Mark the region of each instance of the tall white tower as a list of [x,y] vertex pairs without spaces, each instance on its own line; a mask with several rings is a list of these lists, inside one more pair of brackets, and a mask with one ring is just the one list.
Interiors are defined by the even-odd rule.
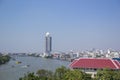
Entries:
[[51,37],[49,32],[48,31],[45,35],[45,56],[50,56],[50,54],[52,50],[52,37]]

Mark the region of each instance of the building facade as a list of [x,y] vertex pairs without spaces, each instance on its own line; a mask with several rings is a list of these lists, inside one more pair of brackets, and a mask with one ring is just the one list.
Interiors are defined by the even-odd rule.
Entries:
[[45,36],[45,56],[50,56],[50,54],[52,50],[52,37],[51,37],[49,32],[47,32]]
[[106,68],[113,70],[120,70],[120,64],[117,60],[106,58],[78,58],[80,59],[75,59],[70,65],[71,68],[74,69],[80,69],[85,72],[92,75],[91,77],[95,77],[93,76],[97,74],[97,70],[102,70]]

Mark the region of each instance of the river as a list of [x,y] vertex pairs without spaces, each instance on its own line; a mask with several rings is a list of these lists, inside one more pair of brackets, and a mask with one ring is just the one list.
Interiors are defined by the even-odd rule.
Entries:
[[[62,66],[62,65],[66,67],[68,67],[70,62],[58,60],[51,59],[47,59],[38,57],[23,57],[15,56],[15,59],[17,60],[11,60],[7,63],[2,65],[0,65],[0,80],[19,80],[19,78],[24,76],[24,74],[26,74],[28,72],[35,72],[40,69],[45,69],[53,71],[55,71],[55,69]],[[19,64],[16,64],[16,61],[20,61],[23,63]],[[23,67],[26,65],[31,65],[28,67]]]

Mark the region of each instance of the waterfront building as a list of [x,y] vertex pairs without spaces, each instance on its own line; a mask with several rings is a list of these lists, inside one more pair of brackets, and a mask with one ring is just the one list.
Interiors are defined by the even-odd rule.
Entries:
[[44,56],[50,56],[51,55],[52,47],[52,37],[51,37],[49,32],[48,31],[45,35],[45,52]]
[[97,70],[103,70],[104,68],[108,68],[112,70],[120,70],[120,63],[116,60],[111,59],[107,58],[78,58],[80,59],[75,59],[70,65],[71,68],[74,69],[80,69],[89,74],[93,74],[92,75],[93,78],[94,76],[97,72]]

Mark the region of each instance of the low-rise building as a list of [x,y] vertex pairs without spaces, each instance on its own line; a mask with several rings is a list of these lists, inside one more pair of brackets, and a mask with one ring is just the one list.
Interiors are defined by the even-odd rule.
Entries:
[[116,60],[105,58],[78,58],[80,59],[75,59],[70,65],[71,68],[74,69],[80,69],[85,72],[93,75],[91,76],[94,76],[97,72],[97,70],[100,70],[98,69],[103,70],[104,68],[108,68],[112,70],[120,70],[120,63]]

